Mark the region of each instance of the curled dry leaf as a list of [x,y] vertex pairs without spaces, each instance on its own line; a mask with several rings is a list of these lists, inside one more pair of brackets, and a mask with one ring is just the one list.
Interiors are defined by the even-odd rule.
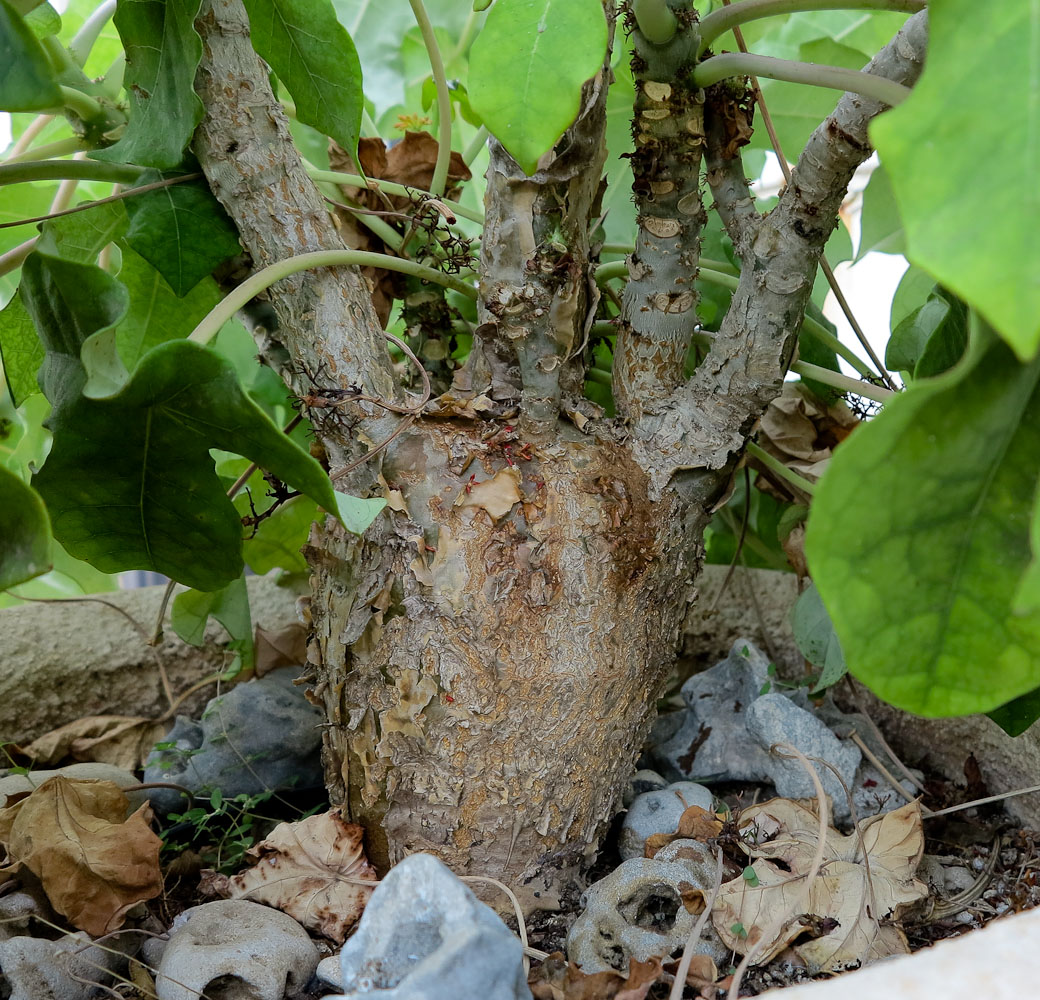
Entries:
[[644,1000],[651,986],[659,980],[662,972],[661,960],[655,958],[644,962],[630,960],[629,974],[627,978],[615,970],[586,974],[577,965],[568,962],[561,952],[553,952],[538,966],[532,968],[527,982],[535,1000]]
[[77,762],[101,762],[133,771],[141,767],[156,743],[164,738],[168,727],[163,723],[145,718],[105,715],[86,717],[64,725],[37,738],[23,748],[16,748],[30,759],[36,767],[55,766],[70,758]]
[[[858,833],[847,836],[829,828],[823,850],[823,861],[811,886],[805,883],[818,847],[818,818],[812,810],[792,800],[776,799],[743,811],[739,824],[743,849],[752,859],[757,884],[741,876],[722,886],[711,918],[724,944],[743,954],[754,948],[754,963],[766,963],[789,945],[813,969],[833,972],[854,964],[864,964],[889,955],[909,952],[902,930],[892,922],[907,905],[927,895],[927,887],[914,877],[924,844],[919,803],[913,802],[880,817],[861,821]],[[805,934],[815,935],[808,940],[796,941]]]
[[[828,406],[811,394],[799,383],[785,383],[782,394],[770,403],[761,419],[757,441],[763,448],[790,468],[811,481],[817,480],[825,469],[835,446],[851,434],[859,421],[843,401]],[[805,502],[805,496],[796,495],[791,484],[751,461],[760,473],[757,483],[761,488],[783,501]]]
[[[364,175],[369,178],[387,180],[419,189],[429,189],[438,155],[438,142],[429,132],[409,132],[398,142],[388,148],[381,138],[361,138],[358,148],[358,158]],[[375,189],[367,190],[350,186],[342,186],[343,195],[368,212],[390,213],[384,217],[399,230],[403,229],[401,221],[393,213],[411,214],[414,210],[409,199],[399,195],[387,195]],[[393,299],[402,297],[404,283],[397,273],[382,268],[366,267],[361,270],[371,284],[373,304],[384,327],[388,319]],[[386,253],[384,242],[360,223],[352,213],[336,208],[334,216],[345,243],[351,248]],[[459,152],[451,152],[447,181],[450,188],[470,178],[471,174]],[[333,142],[329,149],[330,169],[350,173],[356,172],[351,156]],[[431,208],[443,215],[445,208],[443,202],[433,202]]]
[[209,891],[228,898],[246,898],[282,910],[304,926],[338,943],[343,943],[350,929],[357,923],[378,880],[363,851],[361,826],[343,821],[340,810],[335,809],[294,823],[283,823],[276,827],[268,838],[252,847],[245,855],[256,864],[231,878],[212,872],[203,873],[203,885]]
[[254,631],[255,669],[256,675],[262,677],[274,670],[287,666],[298,667],[307,661],[307,629],[302,622],[295,622],[279,630],[268,630],[258,625]]
[[129,909],[137,903],[155,897],[163,890],[159,862],[160,839],[150,830],[151,808],[146,803],[127,818],[128,799],[121,789],[112,782],[54,777],[44,782],[26,797],[0,811],[0,840],[8,855],[5,873],[25,867],[39,878],[52,906],[77,928],[95,937],[120,928]]

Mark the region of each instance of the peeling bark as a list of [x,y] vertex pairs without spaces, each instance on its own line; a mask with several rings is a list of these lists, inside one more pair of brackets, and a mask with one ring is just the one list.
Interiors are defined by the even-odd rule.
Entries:
[[684,369],[696,318],[697,293],[694,285],[699,269],[701,232],[707,220],[700,193],[700,167],[704,141],[704,91],[689,83],[682,66],[689,63],[698,43],[696,12],[688,5],[686,10],[676,10],[680,27],[675,37],[663,47],[647,40],[632,20],[634,50],[632,64],[636,93],[633,123],[633,188],[638,224],[634,253],[628,259],[629,279],[624,290],[613,373],[613,392],[619,415],[635,419],[654,410],[684,379]]
[[[605,71],[587,85],[582,114],[530,179],[493,146],[482,262],[480,327],[471,360],[453,386],[351,482],[355,493],[383,493],[391,510],[359,539],[332,522],[314,530],[307,552],[312,571],[311,695],[326,711],[325,756],[330,795],[367,827],[370,856],[381,869],[416,850],[430,850],[461,872],[519,879],[538,891],[565,880],[596,846],[614,813],[670,664],[700,566],[702,532],[725,490],[755,421],[782,384],[818,258],[853,170],[868,151],[865,126],[878,107],[848,96],[812,140],[780,205],[764,220],[754,212],[731,143],[743,96],[713,88],[701,129],[699,99],[658,73],[640,82],[640,134],[672,152],[638,161],[637,178],[646,191],[637,263],[652,262],[654,273],[633,278],[618,385],[630,418],[627,423],[588,419],[593,408],[582,400],[582,348],[594,304],[588,237],[602,163]],[[302,170],[262,67],[248,46],[240,0],[214,0],[199,18],[206,52],[198,83],[208,114],[195,142],[201,163],[257,264],[339,244],[331,222]],[[365,287],[344,267],[289,278],[270,294],[279,323],[269,357],[288,375],[321,362],[344,386],[353,382],[389,399],[397,390]],[[702,207],[693,203],[703,142],[716,197],[744,262],[738,293],[706,362],[684,383],[681,368],[694,309],[643,308],[658,281],[668,301],[692,291]],[[352,424],[320,427],[322,445],[339,460],[383,438],[397,420],[356,406]],[[872,70],[909,83],[918,73],[924,26],[913,18]],[[688,56],[688,37],[670,55],[678,69]],[[654,233],[681,218],[679,234]]]

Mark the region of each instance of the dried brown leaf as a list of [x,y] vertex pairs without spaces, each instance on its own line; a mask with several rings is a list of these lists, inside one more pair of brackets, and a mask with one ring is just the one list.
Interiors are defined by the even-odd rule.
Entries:
[[685,810],[680,818],[678,832],[681,837],[704,842],[712,838],[718,837],[722,830],[723,824],[716,814],[696,805],[692,805]]
[[284,911],[306,927],[340,944],[357,922],[378,880],[363,851],[361,826],[343,821],[340,810],[336,809],[294,823],[283,823],[276,827],[268,838],[251,848],[245,855],[256,865],[232,877],[207,873],[205,883],[209,891],[230,898],[247,898]]
[[562,952],[554,952],[530,973],[528,983],[535,1000],[644,1000],[651,986],[660,979],[662,968],[660,959],[653,958],[645,962],[631,960],[628,978],[613,970],[584,974],[576,964],[568,963]]
[[262,677],[274,670],[288,666],[299,667],[307,662],[307,627],[300,622],[296,622],[278,630],[267,630],[260,626],[256,627],[254,637],[256,675]]
[[160,839],[150,830],[151,808],[145,803],[127,819],[128,801],[123,791],[112,782],[55,777],[44,782],[28,796],[0,811],[0,842],[6,846],[9,872],[23,866],[38,876],[52,906],[76,927],[95,937],[122,927],[127,911],[137,903],[155,897],[163,890],[159,864]]
[[163,739],[167,728],[163,723],[144,718],[105,715],[86,717],[64,725],[39,737],[20,750],[38,766],[57,765],[69,759],[79,762],[102,762],[133,771],[142,766],[157,741]]
[[927,887],[914,876],[923,851],[923,834],[919,803],[913,802],[880,817],[860,822],[859,833],[846,836],[829,828],[823,850],[823,862],[812,885],[805,882],[817,851],[818,820],[813,810],[791,800],[777,799],[743,811],[739,824],[758,884],[754,886],[742,876],[723,884],[711,918],[725,945],[743,953],[754,947],[756,963],[768,961],[807,931],[818,936],[794,945],[794,951],[812,967],[829,972],[909,950],[900,928],[881,920],[896,919],[906,906],[928,894]]

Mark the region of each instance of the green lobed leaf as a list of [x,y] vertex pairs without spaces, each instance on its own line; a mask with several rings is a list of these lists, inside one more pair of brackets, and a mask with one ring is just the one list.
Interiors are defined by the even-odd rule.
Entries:
[[[126,237],[127,243],[159,272],[178,296],[184,296],[221,263],[240,252],[237,230],[203,180],[174,185],[138,195],[125,201],[130,224]],[[139,187],[162,179],[163,174],[147,171],[139,178]]]
[[28,397],[41,391],[36,378],[44,356],[44,348],[37,334],[33,321],[20,297],[16,294],[0,312],[0,358],[10,395],[16,406],[20,406]]
[[838,449],[814,496],[805,544],[810,569],[841,639],[850,670],[881,697],[900,708],[926,716],[945,716],[988,711],[1040,685],[1040,617],[1015,612],[1016,593],[1030,563],[1030,526],[1036,501],[1040,444],[1040,360],[1022,365],[1004,343],[977,325],[968,357],[957,367],[933,379],[914,383]]
[[995,722],[1010,736],[1014,737],[1023,734],[1040,716],[1040,687],[988,713],[989,717]]
[[1037,161],[1027,138],[1040,132],[1040,47],[1036,45],[1035,3],[979,3],[975,0],[942,0],[929,5],[929,46],[924,72],[907,101],[874,121],[870,134],[886,165],[905,228],[908,258],[982,313],[1023,360],[1031,359],[1040,347],[1040,283],[1035,265],[1040,253],[1040,188],[1036,183]]
[[240,575],[224,587],[215,591],[207,592],[191,589],[178,594],[174,599],[171,610],[171,624],[174,630],[183,641],[195,646],[203,646],[207,621],[211,616],[222,625],[232,640],[230,644],[240,662],[235,665],[249,670],[253,664],[252,624],[248,594],[244,575]]
[[50,551],[50,528],[46,508],[38,493],[12,472],[0,465],[0,591],[46,573],[51,568]]
[[484,123],[527,174],[534,174],[539,157],[548,151],[578,115],[582,85],[598,71],[606,54],[607,28],[601,0],[497,0],[471,50],[469,86],[471,104]]
[[361,65],[352,38],[338,20],[330,0],[244,0],[249,18],[252,42],[256,51],[270,66],[294,99],[298,120],[333,138],[344,150],[354,153],[357,148],[363,105]]
[[820,678],[812,692],[816,693],[830,687],[845,675],[847,667],[841,644],[825,607],[815,586],[811,584],[799,597],[792,611],[792,624],[794,639],[803,656],[812,664],[821,669]]
[[114,19],[126,52],[124,83],[130,106],[129,122],[122,138],[111,147],[91,153],[94,158],[169,170],[180,163],[196,126],[203,117],[203,106],[194,89],[194,79],[202,54],[202,41],[193,27],[200,8],[200,0],[120,0]]
[[42,3],[25,15],[25,22],[38,39],[52,35],[56,35],[61,30],[62,24],[61,15],[48,3]]
[[48,60],[34,33],[17,11],[5,0],[0,0],[0,110],[10,112],[25,112],[60,107],[63,101]]
[[128,224],[126,211],[122,202],[109,202],[75,214],[46,221],[41,227],[41,235],[36,247],[38,252],[83,264],[93,264],[104,247],[122,236]]
[[931,377],[947,370],[960,360],[967,346],[967,308],[960,300],[937,286],[926,302],[902,321],[893,332],[886,350],[886,365],[890,370],[909,371],[915,379]]
[[128,297],[125,287],[111,275],[94,265],[64,260],[36,251],[27,258],[23,267],[20,295],[46,351],[39,377],[41,388],[55,410],[67,400],[79,397],[85,376],[80,359],[80,349],[89,337],[116,324],[127,311]]
[[185,338],[221,299],[220,289],[211,277],[205,277],[182,296],[178,296],[159,272],[141,256],[128,247],[123,247],[119,280],[128,288],[130,303],[127,313],[115,328],[116,344],[119,356],[127,368],[132,371],[140,359],[155,346],[170,340]]
[[55,535],[71,553],[108,572],[139,568],[159,572],[199,590],[217,591],[242,571],[242,532],[240,520],[215,471],[209,449],[220,448],[248,457],[328,509],[335,509],[336,498],[326,474],[314,459],[283,435],[242,390],[230,364],[208,349],[184,340],[162,344],[143,358],[130,381],[117,395],[104,399],[77,398],[65,401],[50,419],[54,440],[50,456],[33,482],[49,506]]

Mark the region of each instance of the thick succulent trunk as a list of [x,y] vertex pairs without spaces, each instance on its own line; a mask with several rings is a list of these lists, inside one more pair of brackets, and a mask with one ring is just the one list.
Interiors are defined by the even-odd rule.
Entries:
[[[742,94],[718,87],[706,95],[702,130],[699,98],[665,85],[692,45],[695,18],[688,3],[681,6],[681,38],[657,49],[637,38],[641,150],[648,153],[635,163],[642,230],[622,315],[616,391],[629,423],[600,420],[582,395],[582,354],[598,295],[589,279],[588,220],[596,216],[608,68],[588,84],[578,120],[530,179],[493,143],[481,279],[481,319],[469,364],[452,387],[407,428],[369,402],[343,408],[344,421],[315,421],[334,471],[398,429],[394,441],[345,482],[359,496],[382,490],[391,509],[359,539],[330,520],[311,537],[313,694],[326,711],[325,748],[330,795],[367,826],[370,856],[381,868],[418,849],[433,851],[458,871],[528,881],[531,892],[558,883],[595,845],[608,824],[653,712],[695,582],[704,526],[723,494],[757,417],[782,386],[818,260],[854,168],[870,153],[866,126],[882,107],[848,95],[813,137],[776,209],[761,219],[749,199],[738,153],[750,117]],[[197,23],[206,47],[197,86],[207,110],[194,144],[203,168],[257,264],[339,243],[302,169],[263,67],[249,47],[240,0],[208,0]],[[365,290],[351,271],[304,273],[272,290],[275,308],[269,328],[255,331],[264,357],[304,394],[313,389],[305,373],[325,372],[338,389],[360,384],[370,396],[394,396],[393,373]],[[690,333],[700,220],[695,176],[702,145],[716,201],[744,264],[737,293],[706,360],[685,383],[680,368]],[[912,83],[920,69],[926,21],[918,14],[870,66],[881,75]],[[663,281],[660,299],[651,296],[652,271]]]
[[319,693],[330,722],[326,744],[330,766],[354,815],[385,838],[369,847],[382,865],[419,850],[434,851],[459,871],[516,877],[542,870],[553,880],[595,846],[617,808],[620,791],[653,716],[655,698],[671,660],[698,564],[704,509],[675,499],[649,502],[646,477],[619,444],[593,441],[565,425],[554,441],[531,450],[532,459],[510,466],[501,449],[482,441],[477,430],[432,424],[412,432],[383,466],[395,508],[393,529],[361,542],[334,527],[325,531],[308,554],[315,571],[312,606],[321,683]]

